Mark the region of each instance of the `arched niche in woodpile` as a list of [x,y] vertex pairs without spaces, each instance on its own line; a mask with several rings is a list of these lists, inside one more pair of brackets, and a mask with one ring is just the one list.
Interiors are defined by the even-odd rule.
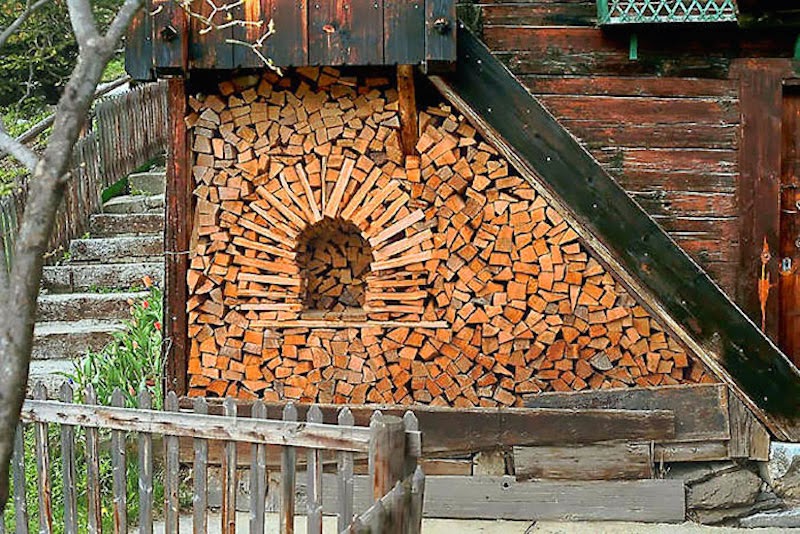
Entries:
[[371,247],[357,226],[340,218],[325,217],[308,227],[297,237],[297,262],[302,280],[301,295],[304,306],[302,314],[303,318],[339,318],[364,320],[366,316],[364,309],[367,290],[367,282],[373,257]]

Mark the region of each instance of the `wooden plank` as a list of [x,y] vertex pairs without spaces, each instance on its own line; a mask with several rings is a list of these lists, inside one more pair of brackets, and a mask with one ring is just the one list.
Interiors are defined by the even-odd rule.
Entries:
[[424,41],[421,37],[425,34],[425,5],[423,0],[409,0],[402,2],[390,1],[384,2],[383,13],[383,32],[384,64],[392,65],[419,64],[424,57],[425,50]]
[[[672,240],[625,193],[572,136],[561,127],[482,44],[466,30],[459,39],[459,66],[456,75],[446,81],[433,76],[434,83],[502,153],[551,204],[573,222],[582,221],[574,227],[594,252],[620,276],[633,293],[641,296],[666,328],[698,355],[711,370],[729,385],[757,416],[781,439],[800,439],[800,373]],[[497,96],[503,93],[503,105],[498,105]],[[584,178],[575,182],[576,175]]]
[[178,3],[167,0],[151,0],[152,10],[152,26],[156,31],[152,31],[152,50],[154,66],[157,72],[161,74],[183,74],[188,67],[189,25],[186,13]]
[[413,65],[397,65],[397,78],[398,100],[401,128],[401,144],[405,155],[413,155],[417,154],[416,148],[419,132],[419,124],[417,111],[416,96]]
[[[138,464],[139,478],[138,482],[139,492],[139,534],[153,534],[153,449],[152,436],[148,433],[140,432],[138,438]],[[148,410],[152,409],[152,401],[151,396],[147,390],[142,390],[137,396],[137,405],[139,409]]]
[[[266,31],[270,18],[272,4],[271,0],[247,1],[232,10],[233,17],[243,21],[252,22],[263,21],[261,26],[251,24],[234,26],[231,33],[232,39],[246,43],[255,44]],[[264,68],[263,60],[249,47],[242,45],[234,45],[232,59],[234,68]],[[267,51],[269,45],[265,45],[258,50],[262,53]]]
[[18,534],[28,534],[28,517],[26,493],[24,489],[26,486],[25,462],[24,445],[24,425],[20,422],[17,426],[15,437],[12,464],[12,477],[15,490],[13,494],[14,508],[15,531]]
[[[341,533],[345,530],[352,520],[353,516],[354,485],[353,462],[353,457],[352,453],[343,451],[338,453],[337,470],[337,475],[338,507],[336,511],[337,515],[337,531]],[[354,426],[354,419],[352,413],[349,408],[345,407],[338,412],[337,423],[342,426]]]
[[[102,518],[99,457],[99,437],[97,428],[85,426],[86,446],[87,496],[88,520],[88,534],[100,534],[102,527]],[[90,384],[86,389],[84,396],[84,402],[88,405],[96,405],[97,401],[94,387]],[[71,424],[79,425],[80,421],[76,421]],[[97,408],[90,407],[89,412]]]
[[277,33],[268,39],[266,48],[267,54],[277,66],[296,66],[307,65],[309,61],[308,22],[308,2],[303,2],[280,0],[272,0],[272,17]]
[[165,241],[165,288],[164,337],[172,342],[164,344],[164,356],[166,364],[165,390],[182,395],[188,391],[187,369],[190,346],[188,338],[186,306],[188,289],[186,282],[186,273],[188,266],[188,255],[184,253],[189,247],[193,217],[191,205],[192,181],[190,177],[191,160],[189,136],[184,119],[187,113],[186,89],[184,80],[176,78],[168,80],[168,92],[169,128],[171,140],[167,166]]
[[309,65],[366,65],[383,63],[383,0],[321,0],[314,3],[309,14]]
[[728,446],[730,458],[743,458],[758,461],[769,461],[770,438],[769,434],[748,409],[734,396],[730,396],[729,410],[731,437]]
[[[516,481],[513,476],[494,477],[426,476],[425,480],[423,516],[431,518],[548,521],[600,521],[683,522],[685,518],[685,490],[682,480],[574,481]],[[371,502],[368,476],[356,476],[355,481],[356,507],[366,509]],[[325,512],[331,514],[338,504],[335,492],[326,489],[323,499]]]
[[[251,448],[250,481],[250,532],[257,533],[263,533],[265,524],[265,507],[267,492],[267,474],[266,467],[267,459],[266,446],[262,444],[253,444]],[[267,410],[263,403],[259,402],[255,402],[252,409],[251,417],[255,419],[267,419]]]
[[[363,426],[368,425],[373,412],[378,409],[382,414],[402,417],[406,411],[411,411],[417,417],[424,440],[421,444],[421,457],[440,457],[444,454],[466,453],[502,447],[552,445],[575,445],[615,440],[668,441],[675,437],[675,416],[671,411],[655,410],[575,409],[536,408],[470,409],[414,405],[406,407],[394,405],[373,404],[369,405],[348,405],[357,429],[364,430]],[[324,422],[334,424],[341,406],[334,404],[317,404],[323,412]],[[300,417],[305,416],[307,406],[297,405]],[[284,407],[283,403],[267,403],[268,409]],[[408,433],[407,440],[411,446],[414,435]],[[212,411],[220,409],[216,403]]]
[[[50,460],[48,430],[48,423],[36,423],[35,428],[35,441],[37,473],[39,534],[50,534],[53,530],[52,503],[52,491],[50,471]],[[47,391],[43,383],[39,382],[34,387],[34,398],[41,400],[47,398]]]
[[[164,512],[165,532],[179,532],[179,527],[180,506],[179,499],[179,471],[180,467],[179,458],[179,444],[176,436],[167,436],[164,438],[165,452],[165,465],[164,470],[165,474],[164,487]],[[167,395],[164,404],[164,410],[168,412],[177,412],[179,408],[177,398],[174,392],[170,391]]]
[[[295,447],[285,446],[282,452],[281,477],[280,488],[281,486],[280,515],[280,534],[293,534],[294,530],[295,502],[296,468],[296,451]],[[283,421],[298,421],[297,409],[293,403],[288,403],[283,410]]]
[[457,21],[455,3],[451,0],[425,0],[425,65],[429,73],[438,70],[449,70],[456,60],[456,49]]
[[369,448],[369,429],[362,427],[345,428],[294,422],[270,421],[254,421],[239,418],[233,421],[223,416],[204,416],[183,412],[178,415],[166,412],[105,407],[99,406],[91,409],[80,405],[64,406],[60,403],[45,401],[25,401],[20,418],[26,422],[61,422],[95,429],[100,427],[111,430],[120,430],[218,440],[283,445],[289,442],[296,447],[327,448],[357,452],[367,452]]
[[[194,459],[193,464],[193,530],[194,534],[205,534],[208,530],[208,441],[204,439],[199,439],[195,438],[193,442]],[[206,415],[208,412],[207,401],[203,398],[196,398],[193,402],[195,414]],[[252,532],[258,532],[253,529]]]
[[[127,486],[126,435],[124,431],[116,430],[111,432],[112,487],[112,506],[114,533],[127,534]],[[111,405],[117,407],[124,406],[123,394],[117,387],[112,394]]]
[[781,263],[778,281],[778,338],[780,348],[796,365],[800,365],[800,275],[797,270],[800,263],[800,240],[800,220],[797,213],[800,199],[800,93],[796,89],[786,89],[783,96],[782,139],[780,186],[780,218],[778,259]]
[[[65,534],[77,534],[78,530],[77,499],[77,495],[74,490],[76,482],[75,471],[75,427],[70,425],[61,425],[60,435],[62,466],[64,513],[63,518]],[[60,389],[59,397],[62,402],[71,404],[75,401],[73,389],[69,383],[65,382]]]
[[696,441],[688,442],[676,442],[658,443],[654,445],[654,450],[653,455],[655,462],[659,464],[675,462],[702,462],[728,460],[730,457],[728,447],[728,440],[724,441],[714,441],[700,442]]
[[150,81],[154,80],[153,65],[152,34],[152,18],[150,14],[152,8],[149,0],[146,0],[129,25],[126,36],[125,57],[125,70],[133,79],[141,81]]
[[[213,29],[207,30],[208,26],[197,18],[193,16],[189,24],[191,35],[189,48],[190,52],[190,66],[194,69],[229,69],[233,67],[233,55],[234,45],[225,42],[233,37],[233,28]],[[224,24],[226,13],[222,12],[213,13],[214,5],[221,6],[225,5],[213,2],[199,2],[192,6],[199,14],[208,19],[212,20],[215,25]]]
[[[322,522],[322,474],[323,470],[322,457],[322,452],[318,449],[309,449],[307,453],[307,517],[306,521],[308,534],[322,534],[323,523]],[[312,406],[309,410],[307,416],[307,422],[321,424],[323,420],[323,416],[321,411],[317,406]]]
[[[221,518],[221,532],[224,534],[235,534],[236,530],[236,504],[238,484],[237,483],[237,444],[233,441],[227,441],[224,447],[225,451],[223,456],[222,469],[222,495]],[[230,419],[235,420],[237,413],[237,405],[234,398],[228,396],[223,403],[224,415]]]
[[[739,243],[740,253],[737,301],[756,324],[762,325],[762,318],[758,283],[762,268],[761,256],[765,239],[774,256],[779,254],[781,157],[782,76],[781,70],[757,61],[742,63],[740,74],[740,101],[742,128],[739,156],[738,206],[739,210]],[[765,307],[765,321],[766,331],[773,339],[777,339],[778,325],[778,299],[774,290]],[[773,284],[779,281],[778,267],[780,260],[776,259],[767,264],[767,271]]]
[[407,520],[405,534],[420,534],[422,530],[422,522],[424,505],[425,485],[425,475],[421,467],[417,467],[413,474],[411,488],[411,495],[409,512],[409,516]]
[[677,441],[726,440],[730,438],[730,429],[728,419],[728,402],[727,387],[717,384],[706,384],[687,386],[669,386],[650,388],[615,389],[567,393],[547,393],[525,397],[525,405],[532,408],[589,409],[662,410],[669,410],[675,414],[675,433],[673,439]]
[[649,444],[635,443],[610,443],[569,447],[513,447],[514,473],[518,480],[522,478],[578,480],[599,480],[644,479],[653,477],[653,464],[652,449]]

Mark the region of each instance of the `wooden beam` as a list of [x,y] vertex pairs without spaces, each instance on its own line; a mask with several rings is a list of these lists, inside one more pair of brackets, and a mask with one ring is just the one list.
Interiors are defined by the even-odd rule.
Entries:
[[728,444],[729,456],[733,458],[741,458],[759,461],[769,461],[770,437],[766,430],[745,406],[735,396],[731,396],[729,404],[729,413],[731,436]]
[[732,389],[772,432],[782,440],[800,440],[800,373],[709,277],[635,202],[603,168],[542,106],[489,50],[465,28],[460,29],[457,72],[446,80],[435,76],[431,78],[435,85],[514,166],[574,227],[588,247],[612,269],[634,295],[638,295],[670,333],[677,337]]
[[415,88],[414,71],[414,65],[397,65],[397,80],[399,111],[401,126],[401,142],[405,156],[417,154],[416,146],[418,138],[418,119]]
[[728,399],[727,388],[720,384],[708,384],[688,386],[667,386],[651,388],[637,388],[617,389],[564,393],[546,393],[525,397],[525,405],[531,408],[584,409],[666,410],[675,413],[675,441],[729,440],[730,436],[728,416]]
[[187,101],[185,81],[179,77],[168,81],[169,130],[172,134],[168,154],[166,193],[165,246],[164,337],[164,356],[166,364],[165,391],[173,391],[183,396],[188,390],[188,356],[190,349],[188,338],[186,304],[188,297],[186,278],[189,244],[191,237],[192,214],[191,156],[188,134],[184,119],[186,115]]
[[514,473],[518,480],[528,478],[544,479],[589,480],[647,479],[653,477],[653,452],[650,444],[640,443],[607,443],[572,447],[513,447]]
[[[571,409],[541,409],[519,408],[493,409],[464,409],[417,405],[407,406],[372,404],[368,405],[348,405],[358,426],[367,425],[375,409],[386,415],[402,416],[405,411],[412,411],[419,420],[420,430],[425,436],[422,453],[426,458],[495,449],[499,447],[549,445],[573,445],[615,440],[646,441],[667,441],[675,437],[675,415],[669,411],[661,410]],[[324,421],[333,423],[342,405],[320,404]],[[211,413],[221,413],[219,399],[209,399]],[[305,417],[307,405],[297,405],[300,419]],[[269,410],[278,410],[282,403],[267,403]],[[249,414],[249,405],[242,403],[241,414]],[[184,403],[187,407],[191,400],[185,399]]]
[[[651,522],[682,522],[685,518],[685,490],[682,480],[590,481],[549,481],[519,482],[510,476],[498,477],[426,476],[424,517],[436,518],[547,521],[626,521]],[[323,476],[323,509],[326,514],[335,513],[337,504],[335,474]],[[372,504],[368,476],[355,476],[355,509],[365,509]],[[266,506],[276,512],[279,505],[277,485],[271,484]],[[297,494],[304,495],[304,477],[300,475]]]

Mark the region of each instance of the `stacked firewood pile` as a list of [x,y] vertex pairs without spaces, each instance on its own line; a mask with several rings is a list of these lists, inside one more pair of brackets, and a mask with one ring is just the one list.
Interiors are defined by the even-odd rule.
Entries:
[[281,79],[269,74],[220,83],[218,93],[192,98],[187,123],[193,134],[196,211],[189,282],[190,386],[192,395],[286,398],[320,402],[378,402],[473,406],[515,405],[526,393],[714,381],[713,377],[679,345],[590,253],[564,218],[455,112],[442,103],[419,112],[419,156],[405,156],[400,145],[398,99],[391,78],[349,78],[330,68],[300,69]]

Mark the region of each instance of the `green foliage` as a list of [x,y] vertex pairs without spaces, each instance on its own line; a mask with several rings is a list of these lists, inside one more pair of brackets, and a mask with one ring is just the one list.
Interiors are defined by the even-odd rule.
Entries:
[[[162,291],[145,280],[145,285],[150,285],[148,297],[131,302],[131,317],[124,330],[115,334],[113,341],[97,353],[89,353],[75,364],[75,370],[67,375],[76,393],[76,403],[90,383],[95,389],[99,404],[110,404],[112,392],[118,387],[124,393],[125,407],[135,407],[138,392],[145,389],[153,395],[153,405],[158,410],[162,405],[161,382],[162,362],[161,353]],[[62,534],[63,528],[64,490],[62,464],[60,453],[60,426],[50,424],[48,431],[51,465],[50,469],[54,534]],[[40,484],[37,476],[34,431],[29,427],[24,438],[26,484],[26,499],[29,515],[29,528],[32,533],[38,530],[38,491]],[[112,531],[112,465],[108,453],[109,431],[100,431],[100,481],[102,514],[105,531]],[[76,478],[74,490],[77,499],[79,524],[87,525],[86,436],[80,429],[75,435],[76,464]],[[138,514],[138,468],[135,444],[129,435],[127,463],[127,503],[129,520],[134,521]],[[158,502],[163,502],[163,484],[160,470],[157,465],[154,480],[154,509],[159,510]],[[13,532],[14,505],[9,501],[4,518],[8,532]]]
[[113,391],[118,387],[123,393],[127,407],[136,406],[136,396],[140,391],[147,390],[153,395],[155,405],[159,408],[162,397],[162,330],[162,291],[151,284],[149,296],[137,302],[131,302],[131,320],[126,321],[124,330],[113,333],[113,341],[96,353],[90,352],[83,358],[76,362],[74,372],[66,376],[75,384],[76,390],[82,391],[90,384],[94,386],[100,404],[110,404]]
[[[38,107],[41,102],[53,103],[57,100],[66,81],[76,62],[78,51],[70,24],[65,0],[53,0],[35,12],[7,42],[2,52],[3,59],[0,63],[0,77],[4,82],[0,87],[0,106],[15,105],[23,98],[23,104]],[[122,2],[118,0],[92,0],[91,5],[100,29],[107,27]],[[0,3],[0,27],[6,27],[19,15],[24,5],[24,0],[7,0]]]

